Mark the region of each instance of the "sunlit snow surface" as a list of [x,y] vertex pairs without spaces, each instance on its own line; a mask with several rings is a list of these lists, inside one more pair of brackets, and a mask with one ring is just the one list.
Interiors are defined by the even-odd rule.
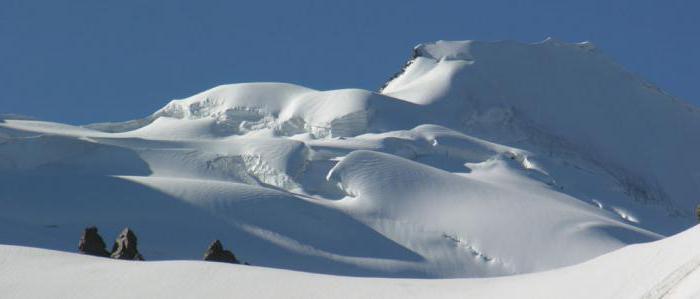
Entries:
[[[320,91],[285,83],[253,83],[224,85],[168,104],[147,118],[126,122],[75,126],[9,117],[0,119],[0,243],[75,252],[82,227],[95,224],[109,241],[126,225],[136,231],[142,253],[147,260],[199,259],[210,241],[218,238],[241,259],[255,265],[310,272],[358,276],[429,278],[485,277],[537,272],[580,263],[630,244],[656,240],[691,227],[700,189],[700,112],[614,64],[589,43],[565,44],[550,39],[533,45],[510,42],[438,42],[419,45],[407,66],[378,93],[359,89]],[[88,259],[95,267],[132,269],[140,273],[158,273],[179,267],[232,273],[240,269],[172,262],[135,266]],[[260,276],[290,275],[302,281],[314,275],[240,268]],[[42,251],[39,255],[53,262],[66,257],[75,268],[84,259]],[[16,247],[3,247],[6,254],[31,255]],[[624,256],[627,249],[613,253]]]
[[583,298],[608,298],[612,299],[639,298],[700,298],[700,253],[696,250],[700,239],[700,228],[696,227],[669,238],[651,243],[633,245],[577,265],[543,272],[494,278],[470,279],[411,279],[335,276],[268,268],[207,262],[181,261],[138,262],[113,260],[34,248],[0,245],[0,287],[4,298],[245,298],[494,298]]

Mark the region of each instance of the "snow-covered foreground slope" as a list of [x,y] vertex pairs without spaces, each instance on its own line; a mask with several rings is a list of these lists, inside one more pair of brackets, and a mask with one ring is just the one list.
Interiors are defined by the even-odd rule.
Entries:
[[410,63],[378,93],[355,89],[320,91],[285,83],[252,83],[225,85],[168,104],[143,120],[76,126],[9,117],[0,118],[0,243],[74,251],[82,228],[95,224],[108,241],[127,225],[137,232],[140,250],[147,260],[198,259],[212,239],[222,239],[242,260],[261,266],[339,275],[424,278],[486,277],[536,272],[580,263],[631,244],[656,240],[681,231],[695,223],[693,212],[700,184],[700,157],[693,154],[700,148],[698,110],[667,95],[606,59],[589,44],[566,44],[549,40],[537,44],[461,42],[437,42],[418,46]]
[[139,262],[118,261],[34,248],[0,245],[0,290],[5,298],[225,298],[229,297],[252,298],[615,298],[700,298],[700,252],[696,249],[700,241],[700,226],[658,242],[630,246],[579,265],[540,273],[485,279],[407,279],[363,278],[323,275],[267,268],[207,262],[185,261]]

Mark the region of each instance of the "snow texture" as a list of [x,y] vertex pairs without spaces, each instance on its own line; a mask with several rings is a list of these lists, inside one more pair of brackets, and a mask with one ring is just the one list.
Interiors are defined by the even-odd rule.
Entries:
[[486,279],[408,279],[335,276],[268,268],[199,261],[177,261],[143,262],[117,261],[83,255],[34,248],[0,245],[0,288],[5,298],[198,298],[206,297],[279,298],[536,298],[607,298],[614,299],[637,298],[697,298],[700,294],[697,284],[700,276],[700,255],[695,246],[700,240],[700,227],[696,227],[671,238],[651,243],[630,246],[579,265],[539,273]]
[[[410,62],[378,92],[355,89],[320,91],[286,83],[251,83],[224,85],[172,102],[141,120],[73,126],[8,115],[0,116],[0,244],[14,245],[0,247],[0,292],[25,297],[41,296],[41,291],[67,295],[77,291],[56,277],[80,275],[88,294],[134,282],[150,275],[163,276],[162,283],[138,285],[133,296],[151,297],[159,284],[177,285],[182,294],[222,294],[231,290],[226,277],[242,283],[245,294],[273,297],[272,290],[286,290],[305,298],[329,294],[353,297],[384,292],[396,297],[423,297],[439,289],[445,295],[562,297],[559,289],[587,297],[657,297],[670,294],[697,294],[697,288],[682,283],[697,278],[697,255],[684,248],[698,242],[697,228],[673,238],[645,245],[627,245],[658,240],[692,227],[700,188],[700,110],[667,94],[611,61],[590,43],[567,44],[549,38],[541,43],[444,41],[417,45]],[[81,229],[94,224],[108,240],[127,225],[139,234],[139,250],[147,260],[198,260],[211,240],[220,239],[240,258],[255,265],[286,270],[187,262],[123,263],[19,246],[74,252]],[[490,279],[404,281],[386,278],[477,278],[552,271]],[[44,289],[28,288],[37,274],[50,283]],[[665,249],[653,264],[644,262],[650,251]],[[385,278],[344,278],[317,273]],[[262,290],[271,281],[282,282],[271,290]],[[622,278],[634,274],[640,284]],[[337,285],[333,291],[322,284]]]

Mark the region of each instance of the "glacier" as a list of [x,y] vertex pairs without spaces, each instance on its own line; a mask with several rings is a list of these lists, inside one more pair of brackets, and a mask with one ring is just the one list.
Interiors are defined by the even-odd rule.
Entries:
[[[236,271],[262,277],[286,277],[315,284],[310,278],[336,281],[335,275],[379,277],[392,284],[401,284],[400,278],[458,278],[480,295],[501,292],[489,286],[508,285],[510,291],[562,277],[595,276],[606,264],[632,264],[634,253],[674,242],[662,239],[693,227],[700,188],[700,159],[695,153],[700,146],[700,110],[620,67],[589,42],[568,44],[550,38],[538,43],[461,41],[439,41],[417,45],[404,67],[377,91],[350,89],[321,91],[286,83],[241,83],[218,86],[187,98],[174,100],[142,119],[77,126],[10,116],[0,117],[0,245],[0,252],[26,262],[4,261],[16,269],[36,256],[50,264],[69,259],[75,272],[83,261],[100,269],[127,268],[142,275],[181,268],[196,271],[218,271],[239,277]],[[94,224],[109,236],[127,225],[139,233],[141,252],[147,260],[197,260],[211,239],[220,239],[245,261],[271,269],[228,269],[189,262],[158,262],[135,266],[25,247],[74,252],[81,228]],[[697,239],[697,229],[692,229],[674,238]],[[413,286],[439,284],[452,289],[451,283],[426,280]],[[347,278],[346,288],[368,278]],[[675,260],[698,255],[684,251]],[[482,283],[470,278],[500,277]],[[8,272],[0,271],[0,291]],[[614,296],[608,287],[600,296]],[[685,275],[695,275],[693,263]]]

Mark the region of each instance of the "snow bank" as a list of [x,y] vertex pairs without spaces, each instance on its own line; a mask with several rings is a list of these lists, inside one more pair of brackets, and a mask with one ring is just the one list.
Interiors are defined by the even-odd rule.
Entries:
[[671,239],[626,248],[577,266],[541,273],[492,279],[458,279],[436,280],[361,278],[331,276],[257,267],[208,262],[185,261],[169,262],[134,262],[113,260],[32,248],[0,245],[0,291],[9,298],[32,298],[43,297],[66,298],[114,298],[137,297],[159,298],[188,297],[211,297],[300,298],[463,298],[467,297],[488,298],[692,298],[700,295],[697,281],[700,258],[693,245],[700,242],[700,230],[695,228]]

